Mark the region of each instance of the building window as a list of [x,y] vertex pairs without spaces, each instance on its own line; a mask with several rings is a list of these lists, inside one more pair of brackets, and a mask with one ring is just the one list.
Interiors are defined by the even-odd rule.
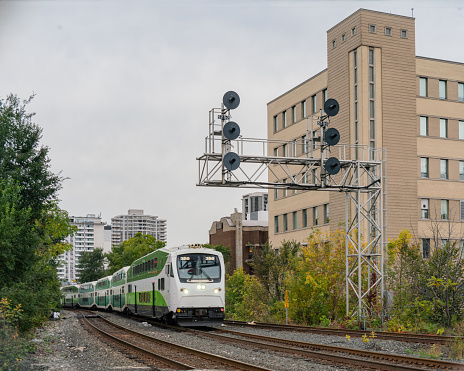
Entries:
[[424,178],[428,178],[429,176],[429,159],[427,158],[421,158],[421,177]]
[[324,104],[326,102],[328,98],[327,93],[327,89],[324,89],[322,93],[323,93],[323,100]]
[[332,46],[334,49],[336,45],[336,41],[334,39],[332,42]]
[[278,130],[278,116],[276,116],[278,115],[274,116],[274,132],[277,132]]
[[302,118],[305,118],[307,116],[306,105],[306,101],[307,100],[301,102],[302,115]]
[[345,42],[346,36],[345,34],[342,34],[341,39],[342,42]]
[[293,106],[292,109],[292,122],[295,123],[296,121],[296,106]]
[[329,204],[325,204],[324,207],[324,215],[325,223],[329,223]]
[[307,136],[305,135],[301,138],[302,142],[302,154],[307,153],[308,149],[307,142],[308,142],[307,140]]
[[427,199],[421,199],[421,219],[429,219],[429,200]]
[[376,33],[376,25],[371,25],[373,24],[369,25],[369,32],[374,33]]
[[274,199],[277,200],[279,195],[279,190],[278,189],[274,189]]
[[284,231],[288,231],[288,214],[284,214],[283,216],[284,224]]
[[462,199],[460,202],[460,220],[463,221],[464,219],[464,202]]
[[315,184],[318,182],[317,169],[316,167],[314,170],[313,168],[312,177],[312,183]]
[[317,99],[316,95],[313,95],[312,98],[312,112],[315,113],[316,113],[317,107],[316,109],[317,105]]
[[375,89],[374,82],[374,49],[369,49],[368,59],[369,67],[369,89],[370,93],[369,98],[369,115],[370,119],[369,126],[369,146],[371,150],[372,160],[374,157],[374,150],[376,146],[375,139],[375,106],[374,93]]
[[353,36],[356,35],[356,27],[353,27],[351,31],[351,35]]
[[297,143],[295,139],[292,143],[292,156],[295,157],[297,156]]
[[430,256],[430,239],[424,238],[423,237],[422,242],[423,258],[429,258]]
[[313,225],[317,225],[319,224],[318,221],[318,210],[317,206],[313,208]]
[[[283,196],[286,197],[287,197],[288,193],[288,192],[287,188],[284,188],[283,191]],[[283,183],[287,183],[287,179],[283,179]]]
[[275,216],[274,218],[274,222],[275,226],[274,224],[275,229],[275,233],[278,233],[279,231],[279,223],[278,216]]
[[429,96],[428,95],[428,83],[427,78],[420,77],[420,96],[425,97]]
[[401,30],[401,38],[407,38],[408,36],[407,30]]
[[447,81],[443,80],[439,80],[439,98],[442,99],[447,99]]
[[448,220],[449,218],[449,201],[447,200],[441,200],[441,219],[444,220]]
[[463,181],[464,181],[464,161],[459,161],[459,170],[460,180]]
[[303,213],[303,226],[305,229],[308,225],[308,211],[309,210],[305,209],[301,212]]
[[285,144],[282,146],[283,150],[283,157],[288,157],[287,144]]
[[284,111],[283,114],[283,128],[286,128],[287,126],[286,111]]
[[464,102],[464,83],[458,83],[458,100],[462,102]]
[[464,139],[464,121],[459,121],[459,139]]
[[448,120],[446,119],[440,119],[440,137],[443,138],[447,138],[448,136]]
[[278,157],[278,148],[276,148],[278,147],[274,148],[274,156],[277,157]]
[[298,223],[297,220],[297,212],[295,212],[297,211],[293,212],[293,229],[296,230],[297,228]]
[[421,116],[420,119],[420,135],[424,136],[428,136],[428,117]]
[[443,179],[448,179],[448,160],[446,159],[441,159],[440,162],[440,178]]
[[391,27],[385,27],[385,35],[390,36],[392,35],[392,31]]

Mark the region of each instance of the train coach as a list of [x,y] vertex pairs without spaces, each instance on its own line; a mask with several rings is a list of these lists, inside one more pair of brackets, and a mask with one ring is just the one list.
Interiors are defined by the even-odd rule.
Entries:
[[61,288],[61,291],[63,295],[62,300],[62,306],[66,308],[72,308],[78,306],[78,296],[79,286],[77,285],[68,285],[70,286],[65,286]]
[[95,297],[95,288],[97,281],[93,281],[95,282],[84,283],[79,286],[78,297],[78,303],[79,307],[86,308],[96,308]]

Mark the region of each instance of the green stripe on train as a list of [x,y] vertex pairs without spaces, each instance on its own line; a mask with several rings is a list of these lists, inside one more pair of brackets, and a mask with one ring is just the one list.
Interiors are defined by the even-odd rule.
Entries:
[[[152,291],[144,291],[140,292],[137,292],[137,305],[153,305],[152,295]],[[166,306],[167,308],[167,304],[164,298],[161,293],[161,292],[155,290],[155,305],[158,306]],[[135,305],[135,292],[132,292],[127,294],[127,304],[130,305]]]

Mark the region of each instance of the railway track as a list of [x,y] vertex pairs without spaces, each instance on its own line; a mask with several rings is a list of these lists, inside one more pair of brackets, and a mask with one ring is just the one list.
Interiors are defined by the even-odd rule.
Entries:
[[348,366],[371,368],[381,370],[464,370],[464,364],[452,362],[399,355],[333,346],[309,343],[246,333],[222,329],[223,328],[214,328],[214,332],[200,330],[166,325],[148,320],[149,323],[176,331],[183,331],[213,338],[218,341],[239,344],[243,347],[255,349],[260,348],[309,358],[344,364]]
[[[227,320],[223,323],[229,325],[244,326],[258,328],[278,330],[307,332],[330,335],[361,337],[365,335],[369,336],[373,331],[342,329],[337,329],[289,325],[284,325],[267,323],[236,321]],[[448,336],[428,334],[409,334],[389,332],[375,332],[375,336],[379,339],[430,344],[447,344],[451,341],[463,338],[455,336]]]
[[[205,352],[182,346],[151,337],[126,328],[97,315],[84,315],[82,319],[91,329],[119,344],[125,351],[129,350],[133,357],[134,353],[138,355],[142,363],[154,365],[159,369],[165,368],[185,370],[189,370],[199,368],[213,368],[220,367],[230,369],[265,371],[271,371],[268,369]],[[159,366],[160,362],[165,367]],[[168,357],[164,356],[167,354],[171,355]],[[188,360],[187,364],[184,360]]]

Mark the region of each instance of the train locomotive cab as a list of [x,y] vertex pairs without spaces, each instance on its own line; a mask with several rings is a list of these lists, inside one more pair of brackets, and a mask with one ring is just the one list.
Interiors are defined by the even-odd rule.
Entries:
[[224,263],[222,254],[214,250],[201,248],[179,251],[172,256],[172,268],[175,273],[174,277],[178,289],[176,290],[175,311],[173,318],[180,326],[218,326],[222,324],[224,319],[225,295],[225,282]]

